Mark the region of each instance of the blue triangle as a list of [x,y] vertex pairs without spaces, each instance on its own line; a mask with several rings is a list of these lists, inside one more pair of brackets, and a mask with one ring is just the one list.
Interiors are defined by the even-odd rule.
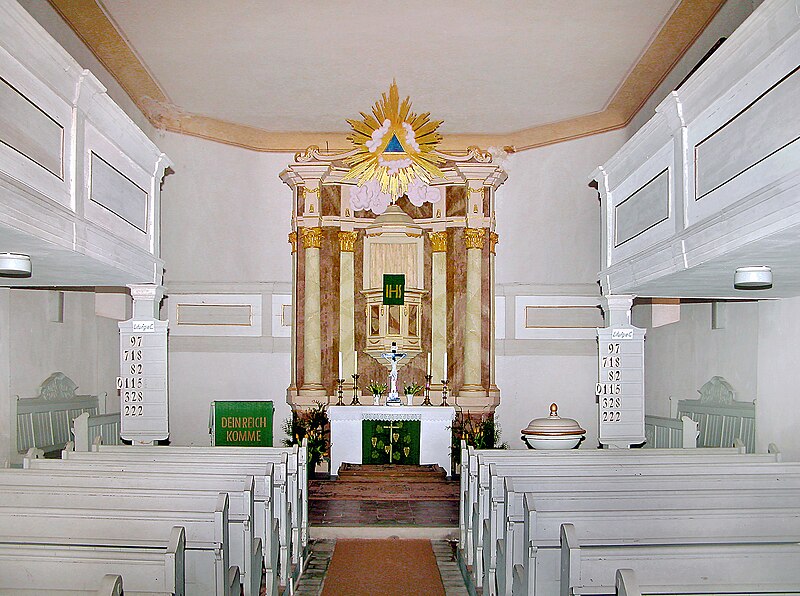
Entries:
[[405,153],[404,149],[397,137],[394,133],[392,137],[387,145],[384,151],[386,153]]

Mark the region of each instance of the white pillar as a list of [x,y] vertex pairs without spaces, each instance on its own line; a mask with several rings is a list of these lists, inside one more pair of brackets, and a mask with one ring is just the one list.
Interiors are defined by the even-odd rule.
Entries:
[[132,319],[159,319],[160,304],[164,295],[164,287],[150,284],[132,284],[128,285],[133,301],[133,308]]
[[606,325],[607,327],[626,326],[631,326],[631,312],[633,301],[636,296],[630,295],[610,295],[602,298],[601,304],[603,308]]

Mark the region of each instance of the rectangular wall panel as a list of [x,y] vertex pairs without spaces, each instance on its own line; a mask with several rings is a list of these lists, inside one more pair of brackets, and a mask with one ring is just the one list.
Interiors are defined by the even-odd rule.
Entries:
[[0,142],[4,143],[59,178],[63,179],[63,141],[64,131],[62,126],[5,80],[0,77]]
[[537,306],[527,305],[525,312],[525,325],[526,329],[545,328],[589,328],[593,329],[603,325],[603,318],[601,310],[595,306],[569,306],[541,305]]
[[669,170],[665,169],[623,201],[616,205],[614,213],[615,233],[614,247],[619,246],[667,219],[669,215]]
[[253,311],[251,304],[178,304],[177,309],[177,325],[203,325],[226,326],[251,326]]
[[173,293],[168,298],[168,309],[170,324],[170,335],[175,336],[241,336],[258,337],[263,335],[262,324],[263,311],[261,294],[183,294]]
[[147,232],[147,217],[148,193],[95,153],[91,153],[91,200],[119,217],[143,232]]
[[696,180],[696,200],[704,196],[734,179],[741,174],[788,145],[797,142],[800,137],[800,111],[797,106],[800,95],[800,69],[796,69],[781,81],[772,87],[723,126],[695,146]]

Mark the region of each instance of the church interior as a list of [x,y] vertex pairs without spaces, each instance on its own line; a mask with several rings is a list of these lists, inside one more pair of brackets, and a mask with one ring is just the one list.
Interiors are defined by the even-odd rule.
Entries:
[[[665,594],[800,593],[800,414],[791,397],[800,384],[800,108],[800,0],[533,0],[523,3],[290,3],[235,0],[1,0],[0,10],[0,473],[0,594],[223,594]],[[70,588],[58,567],[85,570]]]

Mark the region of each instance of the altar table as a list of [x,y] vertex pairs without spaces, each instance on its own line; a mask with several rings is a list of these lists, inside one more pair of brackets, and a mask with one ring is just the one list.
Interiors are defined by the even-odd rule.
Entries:
[[362,420],[384,420],[388,421],[407,420],[420,420],[420,464],[437,464],[445,470],[449,477],[451,474],[451,431],[456,409],[452,407],[428,406],[329,406],[328,411],[331,434],[331,445],[330,450],[331,464],[330,471],[332,475],[337,475],[341,463],[362,463]]

